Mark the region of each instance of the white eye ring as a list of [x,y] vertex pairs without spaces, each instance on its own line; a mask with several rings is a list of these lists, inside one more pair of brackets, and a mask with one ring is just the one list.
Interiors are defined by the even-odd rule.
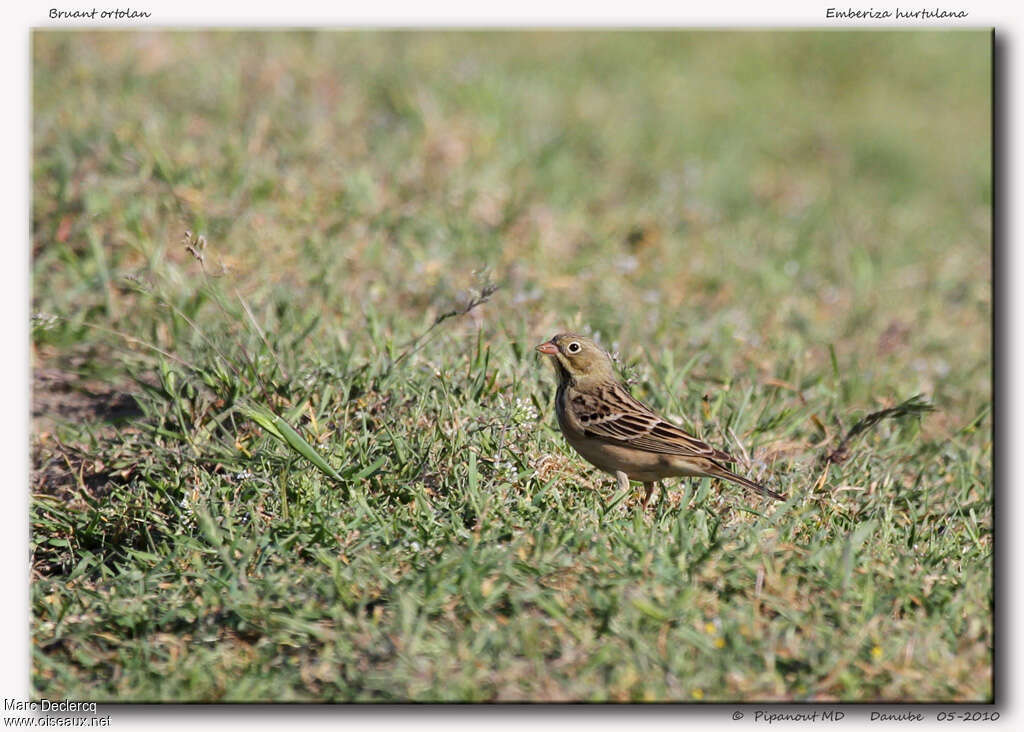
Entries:
[[582,348],[578,342],[571,342],[567,347],[567,351],[574,354],[579,352]]

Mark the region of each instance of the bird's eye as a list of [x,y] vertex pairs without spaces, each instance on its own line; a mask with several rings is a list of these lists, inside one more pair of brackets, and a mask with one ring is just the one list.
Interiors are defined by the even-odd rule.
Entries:
[[578,353],[581,349],[581,345],[577,342],[571,342],[567,347],[568,352],[573,354]]

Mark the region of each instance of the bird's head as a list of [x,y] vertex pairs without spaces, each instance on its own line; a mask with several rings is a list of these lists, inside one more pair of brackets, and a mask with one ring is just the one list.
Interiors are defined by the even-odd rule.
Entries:
[[571,333],[562,333],[554,336],[549,340],[537,346],[536,350],[550,357],[561,379],[576,382],[598,382],[617,379],[612,361],[608,354],[592,340],[584,336]]

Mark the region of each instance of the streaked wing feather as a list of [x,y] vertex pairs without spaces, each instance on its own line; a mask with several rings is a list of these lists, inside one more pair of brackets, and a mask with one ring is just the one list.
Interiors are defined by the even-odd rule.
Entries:
[[677,426],[660,417],[648,407],[634,398],[619,384],[607,384],[593,393],[576,392],[572,397],[570,406],[583,428],[585,436],[605,440],[656,453],[689,456],[697,456],[728,463],[734,462],[733,458],[723,451],[715,449]]

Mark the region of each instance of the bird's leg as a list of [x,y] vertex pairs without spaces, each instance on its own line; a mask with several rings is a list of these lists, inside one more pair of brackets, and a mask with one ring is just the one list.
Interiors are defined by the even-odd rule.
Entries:
[[625,472],[621,471],[616,471],[615,475],[616,475],[617,484],[619,491],[625,491],[629,489],[629,481],[628,477]]
[[644,485],[646,490],[644,498],[642,504],[642,509],[646,509],[647,506],[653,491],[656,485],[656,482],[645,482]]

